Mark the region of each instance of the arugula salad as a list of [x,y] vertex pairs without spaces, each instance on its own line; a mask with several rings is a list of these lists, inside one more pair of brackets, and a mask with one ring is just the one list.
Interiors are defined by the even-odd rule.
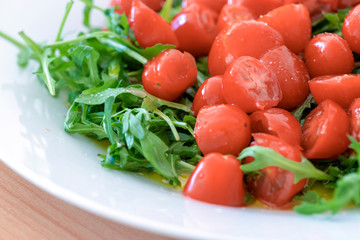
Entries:
[[[63,29],[74,2],[70,1],[66,6],[55,41],[40,45],[25,32],[20,32],[19,40],[0,31],[0,37],[14,44],[19,49],[18,65],[23,68],[28,66],[29,61],[35,61],[39,66],[35,73],[48,90],[50,95],[56,97],[60,91],[66,91],[68,95],[68,111],[64,120],[64,130],[70,134],[83,134],[95,139],[108,141],[107,151],[99,156],[102,166],[115,170],[158,174],[175,188],[184,189],[184,195],[203,201],[218,204],[237,206],[251,206],[256,199],[271,207],[280,208],[291,206],[297,212],[303,214],[314,214],[326,212],[337,213],[342,209],[354,205],[360,205],[360,144],[351,134],[346,134],[347,148],[340,154],[323,159],[307,157],[312,154],[303,154],[304,146],[296,146],[287,151],[295,154],[293,158],[272,145],[277,139],[256,134],[250,126],[249,114],[256,111],[239,110],[228,103],[229,96],[214,110],[207,106],[194,109],[198,89],[205,91],[201,86],[215,75],[224,75],[224,79],[230,79],[231,71],[219,74],[211,66],[209,51],[195,47],[189,58],[186,54],[176,56],[174,61],[165,69],[173,74],[178,68],[186,66],[196,68],[194,77],[186,87],[176,85],[172,88],[185,88],[179,96],[171,97],[154,93],[144,88],[144,76],[151,76],[152,66],[161,57],[168,57],[176,51],[186,49],[181,43],[194,40],[189,32],[185,41],[178,34],[176,42],[158,43],[154,44],[146,42],[150,37],[142,39],[134,13],[149,12],[138,0],[130,1],[129,13],[119,1],[113,1],[109,8],[103,9],[93,4],[92,0],[80,0],[84,5],[84,15],[83,22],[88,30],[71,39],[63,39]],[[232,134],[249,134],[240,138],[245,142],[240,150],[223,153],[223,148],[216,150],[216,146],[207,150],[212,143],[208,142],[217,132],[200,137],[201,130],[207,125],[199,127],[200,121],[208,121],[212,112],[217,112],[229,119],[238,119],[236,123],[221,123],[224,125],[245,125],[243,130],[231,129]],[[353,7],[324,12],[312,19],[311,31],[313,36],[326,32],[342,35],[343,22]],[[277,204],[266,199],[269,193],[259,192],[259,185],[256,181],[273,177],[263,169],[275,171],[280,177],[285,175],[291,189],[283,203]],[[161,7],[154,11],[166,24],[170,23],[186,9],[195,8],[189,0],[185,5],[178,0],[167,0],[161,2]],[[293,118],[304,128],[311,112],[322,104],[307,91],[305,98],[290,111]],[[92,26],[90,20],[92,11],[102,12],[107,25],[100,29]],[[258,71],[264,71],[252,57],[236,61],[226,69],[245,63],[250,65]],[[213,179],[192,186],[188,181],[185,187],[181,185],[180,176],[189,176],[191,182],[201,181],[203,172]],[[351,71],[354,76],[360,73],[360,55],[353,51],[354,62]],[[280,98],[275,104],[263,106],[264,110],[278,106]],[[237,189],[223,189],[230,182]],[[222,175],[227,175],[229,180],[216,179]],[[231,199],[224,199],[230,190]],[[283,6],[277,6],[267,11],[273,11]],[[223,139],[213,140],[221,145]],[[165,91],[165,83],[161,83],[162,91]],[[212,11],[212,17],[221,12]],[[210,41],[214,42],[219,30]],[[176,61],[187,58],[186,63]],[[237,115],[230,115],[234,112],[243,111]],[[225,85],[225,80],[215,80],[221,83]],[[281,146],[289,146],[281,140]],[[230,169],[230,165],[234,165],[237,169]],[[327,198],[323,196],[322,192],[327,192]],[[198,10],[204,11],[202,4]],[[257,18],[254,10],[251,14]],[[241,179],[237,184],[234,179]],[[272,87],[278,83],[271,82]],[[293,190],[295,185],[299,190]],[[149,21],[150,16],[144,21]]]

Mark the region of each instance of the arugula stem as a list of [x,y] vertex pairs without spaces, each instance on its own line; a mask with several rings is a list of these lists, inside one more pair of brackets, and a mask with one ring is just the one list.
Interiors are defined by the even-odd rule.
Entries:
[[14,45],[20,49],[24,49],[25,47],[26,46],[12,37],[0,31],[0,37],[4,38],[6,40]]
[[70,12],[74,2],[72,1],[74,0],[69,0],[71,1],[67,3],[66,8],[65,14],[62,20],[57,36],[55,41],[57,42],[60,41],[62,32],[66,21]]
[[170,118],[163,113],[157,109],[156,108],[153,112],[161,117],[166,121],[170,128],[173,134],[176,141],[179,141],[180,139],[180,137],[176,129],[176,128],[172,122]]
[[90,8],[91,8],[101,11],[103,14],[105,11],[105,10],[95,5],[91,2],[87,0],[79,0],[82,2],[87,6]]
[[186,162],[181,160],[182,161],[177,161],[176,164],[177,167],[182,169],[183,170],[191,173],[192,172],[195,170],[195,166],[192,165]]

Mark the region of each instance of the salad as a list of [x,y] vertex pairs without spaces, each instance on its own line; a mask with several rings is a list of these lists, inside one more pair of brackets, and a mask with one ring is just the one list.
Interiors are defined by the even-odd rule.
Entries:
[[[315,1],[187,1],[112,1],[109,9],[101,9],[89,0],[85,0],[84,23],[88,30],[71,39],[63,39],[62,31],[74,2],[68,2],[55,42],[40,45],[24,33],[20,32],[21,42],[1,32],[0,36],[15,44],[19,49],[18,64],[25,68],[31,59],[39,63],[37,74],[53,96],[64,90],[68,92],[69,109],[64,124],[65,132],[86,134],[99,140],[107,139],[109,143],[106,154],[100,155],[103,167],[136,172],[156,172],[175,187],[184,187],[184,195],[201,201],[232,206],[249,206],[257,199],[269,207],[280,208],[293,207],[298,213],[311,214],[329,211],[335,213],[350,204],[360,205],[360,187],[358,119],[360,93],[357,86],[360,76],[358,30],[360,5],[356,5],[358,1],[330,1],[326,3]],[[98,29],[90,25],[90,11],[101,11],[108,22],[106,28]],[[334,193],[326,200],[317,192],[317,188],[330,189]],[[185,186],[181,186],[179,175],[190,175]]]

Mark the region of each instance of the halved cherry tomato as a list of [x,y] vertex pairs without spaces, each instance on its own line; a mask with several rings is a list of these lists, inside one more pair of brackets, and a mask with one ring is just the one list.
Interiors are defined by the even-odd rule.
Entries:
[[246,193],[243,182],[243,173],[240,167],[240,161],[232,156],[224,156],[218,153],[211,153],[204,156],[201,161],[197,164],[196,168],[188,179],[183,192],[184,195],[197,200],[215,204],[231,206],[237,206],[244,205],[244,201]]
[[289,144],[298,148],[300,148],[302,132],[301,126],[298,120],[289,112],[283,109],[277,108],[273,108],[265,110],[253,112],[250,116],[252,133],[265,133],[276,136]]
[[360,98],[360,75],[350,74],[344,74],[346,75],[328,76],[324,76],[315,78],[309,81],[310,90],[313,96],[315,101],[319,104],[327,99],[331,99],[332,100],[344,108],[348,108],[352,101],[356,98]]
[[247,114],[236,106],[223,104],[219,105],[212,105],[203,107],[198,114],[194,131],[194,135],[197,143],[202,153],[205,154],[216,152],[226,154],[238,155],[250,143],[251,137],[251,133],[250,120]]
[[171,23],[171,26],[176,35],[179,42],[178,48],[183,51],[187,51],[194,55],[195,57],[200,56],[207,55],[217,34],[216,22],[218,18],[218,14],[205,5],[197,3],[193,3],[188,6],[180,11],[173,19]]
[[182,7],[184,8],[192,4],[193,3],[198,3],[203,4],[209,7],[213,10],[217,12],[218,13],[220,12],[222,8],[227,2],[227,0],[183,0],[182,3]]
[[218,34],[213,44],[208,57],[208,65],[209,71],[211,76],[219,75],[223,75],[227,67],[238,58],[242,56],[249,56],[257,58],[261,57],[264,53],[270,49],[280,46],[284,44],[281,34],[263,22],[251,21],[243,21],[232,25],[228,28]]
[[356,98],[351,104],[348,111],[350,122],[350,135],[358,141],[360,141],[360,98]]
[[[249,192],[259,200],[268,206],[282,208],[280,207],[285,207],[290,204],[293,197],[304,188],[307,181],[305,178],[294,185],[294,175],[293,173],[282,169],[278,167],[267,167],[261,170],[260,169],[261,174],[255,174],[248,177],[247,185]],[[250,145],[256,145],[270,148],[274,150],[291,161],[301,162],[301,152],[296,148],[290,145],[284,141],[274,136],[266,134],[259,133],[257,134],[253,134],[254,142]]]
[[260,61],[271,71],[275,74],[279,82],[282,92],[282,98],[277,107],[283,108],[288,110],[292,110],[302,103],[303,103],[309,93],[309,87],[308,82],[310,78],[305,65],[301,58],[294,54],[289,49],[283,46],[270,50],[261,57]]
[[356,53],[360,54],[360,4],[359,4],[351,10],[344,20],[342,30],[343,36],[344,38],[348,43],[352,51],[356,52]]
[[267,13],[270,11],[283,5],[283,0],[228,0],[228,4],[233,5],[241,5],[247,8],[252,12],[254,13],[256,17],[258,17]]
[[139,0],[133,0],[133,1],[130,13],[129,23],[130,27],[133,31],[136,39],[139,43],[140,46],[144,48],[152,46],[159,43],[166,44],[172,44],[176,46],[178,45],[178,41],[175,34],[172,30],[169,24],[159,15],[155,12],[149,8]]
[[280,85],[276,77],[265,65],[255,58],[245,56],[239,58],[233,62],[225,72],[223,82],[223,95],[227,103],[237,105],[243,110],[248,113],[276,106],[280,102],[282,95]]
[[344,74],[351,73],[354,68],[354,58],[352,53],[347,42],[338,35],[333,33],[323,33],[315,36],[308,44],[305,49],[304,55],[305,63],[307,67],[311,77],[315,77],[319,76],[335,74]]
[[349,121],[346,113],[341,106],[331,100],[326,100],[322,102],[314,109],[310,113],[306,118],[303,126],[302,145],[305,157],[309,159],[328,159],[336,157],[345,152],[349,144],[349,140],[346,135],[349,134]]
[[165,2],[165,0],[141,0],[143,3],[153,10],[157,12],[161,10],[163,5]]
[[226,4],[222,9],[219,16],[217,24],[217,28],[218,32],[235,23],[238,22],[246,20],[254,20],[255,18],[254,14],[250,12],[251,11],[247,8],[243,6],[239,5],[232,5]]
[[193,101],[192,107],[192,111],[193,111],[195,116],[197,116],[201,108],[205,106],[210,105],[225,104],[226,102],[223,96],[222,91],[222,86],[223,76],[214,76],[204,81],[204,82],[197,91]]
[[309,12],[305,5],[301,4],[289,4],[277,8],[260,17],[258,21],[263,21],[276,30],[281,34],[284,40],[286,46],[293,52],[297,54],[303,51],[306,45],[310,39],[312,30],[311,25],[311,20]]
[[144,70],[142,76],[142,82],[145,90],[155,96],[165,100],[172,101],[179,97],[191,86],[195,84],[197,75],[196,63],[194,57],[188,53],[183,53],[178,50],[173,49],[169,49],[164,51],[150,61],[144,66]]

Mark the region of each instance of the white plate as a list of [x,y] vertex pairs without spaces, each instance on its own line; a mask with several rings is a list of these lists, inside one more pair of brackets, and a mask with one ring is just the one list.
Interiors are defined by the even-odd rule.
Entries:
[[[334,217],[324,216],[302,216],[289,211],[275,211],[251,208],[231,208],[205,204],[184,198],[181,193],[166,186],[134,174],[101,168],[97,154],[104,153],[103,149],[89,139],[79,135],[69,135],[63,131],[63,120],[67,110],[62,99],[52,98],[31,72],[36,70],[32,64],[27,70],[20,69],[16,64],[17,49],[0,38],[0,105],[1,113],[0,136],[0,159],[18,173],[36,185],[50,193],[85,210],[130,226],[177,238],[228,239],[343,239],[345,235],[350,239],[360,239],[360,211],[344,212]],[[8,1],[0,0],[0,30],[15,36],[19,30],[23,30],[37,41],[51,40],[55,38],[60,21],[64,12],[66,0],[26,0]],[[81,28],[82,12],[82,4],[77,0],[70,16],[65,32]],[[96,23],[100,26],[104,22],[100,17]]]

